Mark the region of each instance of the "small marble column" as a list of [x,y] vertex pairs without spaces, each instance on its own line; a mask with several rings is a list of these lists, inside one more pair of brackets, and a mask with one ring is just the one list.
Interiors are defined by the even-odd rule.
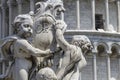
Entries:
[[22,14],[22,0],[16,0],[18,5],[18,14]]
[[2,0],[2,4],[1,2],[2,6],[1,4],[2,14],[2,37],[3,39],[6,35],[6,26],[7,28],[6,23],[6,11],[7,5],[6,4],[6,0]]
[[[64,20],[64,12],[61,12],[61,20],[65,21]],[[63,0],[62,1],[64,4]]]
[[[119,70],[118,71],[117,80],[120,80],[120,57],[118,57],[118,68]],[[120,55],[119,54],[119,56],[120,56]]]
[[[1,0],[1,4],[2,14],[2,37],[3,39],[6,35],[7,34],[6,31],[7,27],[6,29],[7,26],[6,25],[6,10],[7,6],[6,2],[8,1],[5,0]],[[5,74],[5,67],[6,69],[5,64],[3,61],[2,66],[2,74]],[[4,58],[2,54],[0,57],[3,58]]]
[[107,64],[107,80],[110,80],[111,76],[111,72],[110,65],[110,58],[109,54],[106,55],[107,61],[106,60]]
[[120,1],[118,0],[117,1],[117,20],[118,24],[117,31],[120,32]]
[[13,10],[13,0],[10,0],[6,3],[8,3],[9,11],[9,35],[12,35],[13,33],[12,23],[13,17],[13,12],[12,14]]
[[2,13],[1,7],[0,5],[0,40],[2,37],[2,14],[1,11]]
[[34,12],[35,9],[34,4],[34,0],[30,0],[30,11]]
[[95,30],[95,0],[91,0],[92,12],[92,30]]
[[80,29],[80,0],[77,0],[76,2],[77,6],[76,4],[77,16],[77,29]]
[[93,53],[93,80],[97,80],[97,70],[96,57],[96,53]]
[[105,0],[105,30],[108,31],[109,23],[109,0]]

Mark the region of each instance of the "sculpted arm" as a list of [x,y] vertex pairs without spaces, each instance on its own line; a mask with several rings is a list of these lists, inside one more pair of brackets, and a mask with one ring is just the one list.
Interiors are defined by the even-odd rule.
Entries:
[[83,67],[85,67],[87,64],[87,62],[85,58],[82,53],[81,51],[80,53],[81,59],[78,64],[79,71],[81,71]]
[[63,35],[63,32],[61,28],[62,26],[62,28],[66,26],[66,24],[65,23],[57,22],[56,29],[56,38],[57,42],[61,48],[65,51],[69,48],[67,47],[70,47],[70,45],[65,39]]
[[25,40],[23,40],[19,42],[19,46],[22,46],[20,47],[21,49],[21,50],[25,51],[25,52],[30,54],[34,56],[47,56],[50,52],[50,50],[48,50],[44,51],[34,47],[29,43]]

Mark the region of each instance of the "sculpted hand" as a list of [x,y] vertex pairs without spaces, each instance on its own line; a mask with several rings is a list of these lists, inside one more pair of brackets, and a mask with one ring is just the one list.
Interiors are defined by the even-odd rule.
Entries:
[[46,52],[48,55],[45,57],[48,58],[54,56],[54,51],[52,51],[49,49],[47,49]]
[[53,52],[49,49],[47,49],[46,52],[48,54],[52,53]]
[[61,29],[63,32],[65,30],[67,26],[65,22],[61,20],[56,20],[55,29]]

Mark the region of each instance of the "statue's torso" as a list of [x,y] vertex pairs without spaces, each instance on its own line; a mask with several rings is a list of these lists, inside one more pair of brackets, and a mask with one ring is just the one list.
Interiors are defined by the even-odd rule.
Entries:
[[[33,45],[37,48],[42,49],[40,50],[44,50],[51,49],[49,50],[54,51],[56,47],[55,36],[53,28],[52,29],[48,29],[45,31],[40,32],[42,33],[36,34],[35,38],[34,36]],[[38,61],[39,64],[43,63],[45,58],[43,57],[39,57],[38,58],[37,57]],[[51,63],[50,62],[50,64],[51,64]]]
[[42,33],[36,34],[36,35],[33,42],[33,45],[38,48],[42,50],[45,50],[50,49],[54,47],[55,41],[54,33],[53,29],[47,29],[43,31],[40,32]]
[[23,39],[19,39],[15,41],[13,45],[14,46],[10,46],[13,47],[13,51],[15,59],[16,58],[30,58],[32,56],[30,55],[32,54],[28,53],[21,48],[22,46],[23,45],[19,44],[23,42],[23,44],[25,40]]

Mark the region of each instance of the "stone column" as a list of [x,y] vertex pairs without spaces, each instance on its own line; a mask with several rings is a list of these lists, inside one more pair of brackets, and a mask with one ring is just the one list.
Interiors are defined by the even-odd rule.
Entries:
[[30,11],[34,12],[34,8],[35,10],[34,5],[34,0],[30,0]]
[[18,5],[18,14],[22,14],[22,0],[16,0]]
[[[118,67],[119,71],[118,69],[119,72],[118,73],[117,80],[120,80],[120,57],[118,57]],[[120,55],[119,54],[119,56],[120,56]]]
[[0,7],[0,40],[2,37],[2,14],[1,11],[2,13],[1,9],[1,5]]
[[120,1],[118,0],[117,1],[117,20],[118,24],[117,31],[120,32]]
[[[61,12],[61,20],[65,21],[64,20],[64,12]],[[62,1],[64,4],[63,0]]]
[[2,4],[1,2],[2,15],[2,38],[4,38],[6,34],[6,11],[7,5],[6,4],[6,0],[1,0]]
[[96,53],[93,53],[93,80],[97,80],[97,70],[96,57]]
[[106,57],[107,59],[107,80],[110,80],[111,76],[111,72],[110,65],[110,57],[108,53]]
[[[0,8],[0,41],[2,38],[2,14],[1,5]],[[0,63],[0,74],[2,74],[2,63]],[[1,59],[1,55],[0,53],[0,57]]]
[[[6,9],[7,3],[6,5],[6,0],[1,0],[1,4],[2,14],[2,38],[4,38],[6,34]],[[5,74],[5,63],[3,61],[2,66],[2,74]],[[1,58],[4,58],[2,57],[4,56],[0,55]]]
[[109,0],[105,0],[105,18],[106,16],[105,21],[105,30],[108,31],[109,23]]
[[9,12],[9,35],[12,35],[13,31],[12,25],[13,15],[13,0],[8,0],[7,4],[8,2]]
[[95,0],[91,0],[92,12],[92,29],[95,30]]
[[78,0],[76,1],[77,7],[76,5],[77,15],[77,29],[80,29],[80,0]]

